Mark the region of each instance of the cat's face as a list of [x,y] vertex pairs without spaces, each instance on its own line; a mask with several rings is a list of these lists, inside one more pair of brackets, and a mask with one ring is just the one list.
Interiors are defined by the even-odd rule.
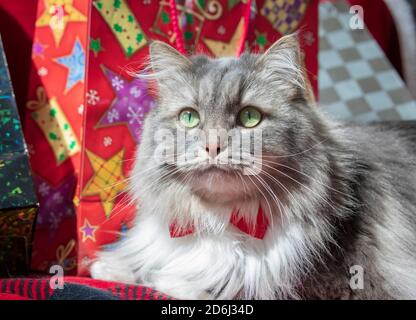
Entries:
[[169,159],[153,170],[160,170],[160,175],[174,179],[189,187],[198,195],[206,200],[226,203],[249,197],[256,197],[266,188],[265,184],[273,182],[271,176],[286,181],[284,174],[279,177],[276,164],[297,161],[292,155],[300,153],[309,146],[316,127],[316,121],[314,113],[305,101],[305,84],[300,64],[299,49],[296,38],[289,36],[274,44],[264,55],[243,54],[240,58],[211,59],[205,56],[196,56],[188,59],[166,44],[156,42],[151,45],[151,64],[158,86],[159,105],[147,118],[144,139],[152,139],[141,143],[147,146],[138,151],[147,153],[147,158],[154,163],[151,153],[157,156],[163,155]]

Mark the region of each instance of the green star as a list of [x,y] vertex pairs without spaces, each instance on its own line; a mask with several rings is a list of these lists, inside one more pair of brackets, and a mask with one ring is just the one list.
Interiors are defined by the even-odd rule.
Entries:
[[163,11],[162,14],[161,18],[162,18],[163,23],[165,23],[165,24],[170,22],[170,18],[168,13],[165,11]]
[[115,0],[113,4],[114,8],[119,9],[121,5],[121,1],[119,0]]
[[98,53],[102,51],[101,42],[100,43],[100,38],[95,39],[91,38],[90,43],[90,48],[94,53],[95,58],[98,54]]
[[185,40],[188,41],[192,39],[193,35],[193,33],[189,31],[185,31],[184,36]]
[[256,41],[259,46],[261,47],[265,47],[267,45],[268,41],[266,35],[261,33],[258,33],[256,37]]

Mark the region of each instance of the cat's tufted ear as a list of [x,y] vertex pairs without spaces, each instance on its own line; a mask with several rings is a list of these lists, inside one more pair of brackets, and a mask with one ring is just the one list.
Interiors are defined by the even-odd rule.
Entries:
[[265,71],[269,73],[270,77],[276,76],[276,75],[304,89],[306,85],[305,80],[305,74],[302,60],[300,47],[297,34],[291,34],[281,38],[272,45],[264,54],[260,56],[258,62]]
[[171,46],[163,42],[159,41],[153,41],[150,45],[149,54],[150,52],[150,63],[151,67],[156,74],[160,73],[164,73],[165,71],[172,70],[172,68],[185,68],[191,64],[190,60],[175,49]]
[[267,51],[263,55],[263,59],[274,59],[280,57],[286,59],[294,64],[300,65],[301,60],[301,56],[298,35],[295,33],[284,36],[276,41],[273,45],[271,45]]

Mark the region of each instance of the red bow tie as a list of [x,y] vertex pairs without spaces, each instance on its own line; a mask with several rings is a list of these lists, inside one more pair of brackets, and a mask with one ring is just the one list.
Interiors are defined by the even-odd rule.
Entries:
[[[242,217],[239,217],[238,212],[233,212],[230,219],[230,223],[232,224],[243,232],[251,236],[259,239],[263,239],[268,228],[269,222],[261,207],[260,206],[257,215],[256,224],[251,228]],[[194,232],[194,228],[192,227],[185,229],[178,229],[174,223],[172,223],[169,229],[171,238],[182,237],[186,236]]]

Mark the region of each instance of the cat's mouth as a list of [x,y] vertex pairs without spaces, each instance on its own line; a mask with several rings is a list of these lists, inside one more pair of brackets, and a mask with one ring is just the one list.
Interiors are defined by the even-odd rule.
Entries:
[[197,169],[197,171],[199,171],[202,173],[207,173],[205,174],[214,173],[221,173],[225,174],[233,172],[241,169],[235,166],[235,167],[232,166],[228,164],[224,165],[225,164],[206,164]]
[[216,164],[207,164],[201,165],[194,169],[194,172],[202,177],[206,175],[211,176],[217,176],[217,175],[225,177],[229,176],[232,177],[237,177],[242,174],[243,174],[244,168],[243,166],[236,164],[229,164],[231,163],[224,164],[220,164],[214,163]]
[[237,201],[239,199],[245,199],[253,192],[247,182],[243,182],[244,178],[242,172],[242,168],[228,164],[224,165],[218,164],[201,165],[198,169],[193,170],[194,179],[191,179],[192,183],[191,188],[194,193],[207,201],[224,204]]

